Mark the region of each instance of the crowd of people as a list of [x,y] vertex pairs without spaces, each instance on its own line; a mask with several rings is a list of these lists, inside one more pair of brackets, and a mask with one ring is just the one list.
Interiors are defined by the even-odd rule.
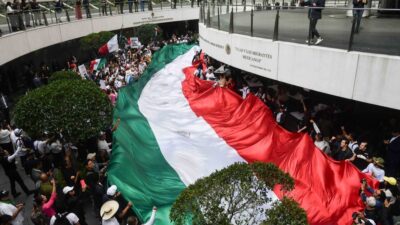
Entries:
[[[0,192],[0,212],[2,224],[24,225],[24,219],[21,215],[24,205],[14,203],[11,197],[16,198],[21,194],[15,188],[16,181],[26,195],[34,197],[34,206],[30,218],[35,225],[54,224],[87,224],[85,203],[90,202],[92,210],[102,224],[138,224],[138,220],[130,209],[134,203],[128,202],[121,196],[117,186],[108,184],[106,170],[112,151],[111,140],[112,132],[118,129],[119,119],[114,125],[100,133],[93,145],[75,146],[65,141],[61,132],[54,134],[44,132],[41,138],[33,140],[20,129],[10,125],[7,118],[0,129],[0,156],[1,164],[11,184],[10,191],[4,190]],[[307,90],[297,88],[294,93],[289,85],[261,82],[254,76],[224,65],[199,51],[193,58],[193,65],[202,60],[207,67],[199,66],[193,75],[199,78],[213,82],[215,86],[232,89],[245,99],[252,92],[274,113],[277,123],[289,131],[308,133],[314,140],[315,145],[329,157],[339,161],[349,161],[363,173],[368,173],[379,181],[379,188],[374,190],[365,180],[360,181],[360,198],[366,205],[365,210],[353,214],[354,224],[377,224],[390,225],[395,224],[395,216],[400,216],[400,197],[397,180],[400,176],[400,131],[398,121],[391,120],[385,132],[390,132],[390,138],[381,141],[386,148],[385,152],[373,151],[368,140],[360,133],[354,133],[352,127],[346,127],[339,123],[336,116],[342,111],[337,105],[314,101]],[[108,96],[111,103],[115,106],[119,88],[138,81],[151,61],[153,53],[167,44],[192,42],[194,37],[190,34],[179,36],[174,35],[171,39],[159,42],[155,41],[146,46],[127,47],[110,56],[106,65],[96,70],[89,70],[85,78],[95,81]],[[34,189],[27,188],[16,167],[15,161],[20,161],[25,173],[30,176],[35,185]],[[42,68],[44,76],[36,76],[34,82],[38,86],[45,85],[50,73],[47,68]],[[77,61],[74,57],[68,64],[68,70],[77,71]],[[154,207],[148,225],[153,224],[157,208]]]
[[[121,224],[136,225],[140,223],[131,209],[133,204],[126,201],[118,191],[118,187],[107,182],[107,165],[112,154],[111,133],[118,128],[119,120],[110,128],[101,132],[96,140],[77,147],[66,141],[61,132],[54,134],[44,132],[40,138],[33,140],[23,130],[10,125],[9,120],[5,119],[0,130],[0,156],[1,164],[10,182],[10,191],[4,189],[0,193],[0,207],[1,225],[6,224],[21,225],[26,224],[27,218],[23,218],[22,213],[25,204],[18,204],[12,201],[20,195],[14,183],[18,183],[27,196],[33,196],[34,202],[30,220],[36,225],[57,225],[61,224],[80,225],[88,224],[85,210],[89,210],[86,203],[91,202],[90,207],[101,225],[117,225]],[[171,39],[159,42],[154,40],[151,45],[124,48],[108,58],[108,63],[101,69],[90,71],[86,78],[97,83],[102,90],[108,95],[111,103],[115,104],[119,88],[138,80],[151,61],[152,53],[166,44],[192,42],[192,35],[179,36],[174,35]],[[28,189],[19,173],[16,162],[21,162],[24,172],[29,175],[34,184],[34,189]],[[50,75],[34,77],[34,82],[37,87],[45,85]],[[153,207],[150,219],[143,225],[150,225],[154,223],[157,208]],[[76,60],[74,57],[68,64],[69,70],[76,71]],[[45,67],[43,70],[48,71]]]
[[[215,85],[236,91],[244,100],[251,92],[265,103],[274,114],[277,123],[289,131],[309,134],[313,139],[316,147],[333,159],[339,161],[349,161],[363,173],[369,174],[379,182],[379,187],[374,189],[367,184],[366,180],[360,181],[360,198],[365,204],[365,210],[353,213],[354,224],[372,224],[393,225],[396,221],[395,217],[400,216],[400,195],[397,181],[400,176],[400,125],[398,120],[392,118],[389,125],[382,129],[389,137],[381,140],[383,151],[372,151],[367,138],[354,132],[349,132],[348,128],[338,123],[335,117],[341,112],[340,107],[319,102],[312,103],[312,96],[308,96],[307,91],[296,88],[293,94],[289,90],[290,86],[284,84],[272,85],[265,87],[262,82],[256,82],[251,78],[246,80],[243,76],[233,76],[241,71],[230,69],[205,55],[203,61],[207,66],[207,70],[200,66],[193,74],[201,79],[215,81]],[[192,62],[199,61],[201,57],[199,52]],[[214,70],[217,65],[218,69]]]

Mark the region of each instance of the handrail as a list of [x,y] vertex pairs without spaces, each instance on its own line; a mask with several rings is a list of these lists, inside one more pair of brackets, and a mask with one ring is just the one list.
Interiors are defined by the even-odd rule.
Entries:
[[[399,11],[400,13],[400,9],[386,8],[378,8],[374,7],[366,8],[367,7],[362,8],[342,7],[317,7],[311,6],[313,7],[307,6],[294,6],[286,5],[288,6],[276,5],[272,5],[273,4],[270,5],[271,9],[281,9],[284,7],[286,7],[291,10],[296,9],[320,9],[324,10],[324,9],[343,10],[358,10],[356,9],[363,10],[369,10],[388,11]],[[254,7],[257,5],[251,4],[229,4],[229,7],[234,7],[238,6],[245,7],[243,6],[250,7]],[[226,4],[222,5],[221,4],[219,5],[215,4],[215,6],[227,6]],[[259,5],[260,3],[262,7],[262,5],[260,2]],[[186,0],[189,1],[191,0]]]
[[108,0],[106,1],[108,5],[109,4],[113,6],[114,6],[116,5],[112,2]]
[[89,3],[89,6],[97,10],[99,9],[99,8],[91,3]]
[[[21,11],[19,10],[12,13],[8,13],[0,14],[0,17],[7,18],[0,25],[0,30],[3,37],[12,32],[28,30],[32,27],[43,26],[47,26],[50,24],[71,22],[70,21],[90,18],[100,16],[113,16],[115,10],[120,10],[120,4],[116,5],[108,0],[106,0],[108,4],[104,5],[96,5],[89,3],[89,7],[82,6],[81,12],[83,16],[71,16],[71,10],[76,8],[72,5],[63,3],[63,6],[56,8],[53,4],[46,5],[42,3],[39,3],[40,10],[33,10]],[[143,11],[172,10],[176,10],[176,8],[170,7],[162,7],[162,3],[156,3],[150,0],[144,0],[145,6]],[[122,7],[125,12],[129,12],[131,10],[128,3],[125,2]],[[139,1],[138,7],[139,5],[138,11],[141,12],[142,5]],[[190,7],[190,5],[186,5],[185,7]],[[196,4],[194,7],[198,8]],[[183,0],[180,0],[182,4]],[[116,16],[119,13],[115,13]]]
[[[324,39],[319,37],[324,37],[326,39],[322,45],[328,47],[343,49],[350,51],[354,50],[395,55],[400,55],[400,47],[396,44],[390,43],[400,43],[400,30],[397,25],[400,19],[394,18],[389,18],[383,21],[380,17],[375,17],[367,23],[362,21],[360,25],[361,18],[351,17],[352,13],[359,10],[367,13],[376,12],[381,13],[396,12],[400,13],[400,9],[382,8],[320,7],[293,6],[287,5],[257,5],[251,4],[246,13],[246,4],[240,5],[227,5],[211,4],[202,3],[200,11],[200,16],[206,7],[208,15],[211,8],[213,11],[212,15],[201,18],[200,23],[204,24],[206,28],[211,27],[231,33],[238,33],[251,36],[267,37],[272,39],[272,41],[286,41],[298,43],[308,43],[308,45],[320,44]],[[342,16],[344,14],[347,21],[351,20],[351,24],[340,22],[336,23],[344,26],[333,26],[328,29],[324,27],[317,27],[322,29],[322,36],[316,32],[316,26],[312,27],[310,16],[307,12],[308,10],[326,10],[330,14],[335,14],[340,11]],[[295,23],[288,27],[288,21],[283,19],[295,10],[304,10],[303,16],[309,17],[309,23],[299,22],[293,22],[297,16],[302,17],[297,13],[292,14],[290,23]],[[254,16],[256,11],[266,11],[277,12],[273,14],[257,14],[257,17],[273,21],[267,25],[260,25],[254,26]],[[221,27],[220,10],[226,17],[224,26]],[[356,35],[364,26],[367,35]],[[373,31],[371,27],[388,30],[387,32]],[[334,20],[335,16],[322,18],[322,20]],[[243,26],[243,21],[251,21],[247,26]],[[218,14],[214,13],[214,7],[218,7]],[[240,23],[239,29],[233,25]],[[234,18],[236,12],[240,19]],[[298,33],[288,31],[293,31],[294,26]],[[233,10],[236,6],[240,10]],[[278,12],[286,12],[284,15]]]
[[62,4],[68,8],[73,9],[75,8],[71,6],[66,3],[64,3]]

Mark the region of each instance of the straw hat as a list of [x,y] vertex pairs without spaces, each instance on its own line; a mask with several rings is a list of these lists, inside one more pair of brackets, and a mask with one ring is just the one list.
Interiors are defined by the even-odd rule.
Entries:
[[384,159],[380,157],[373,157],[373,162],[377,164],[379,166],[384,167]]
[[119,206],[118,202],[114,200],[110,200],[106,202],[102,205],[102,206],[100,210],[100,215],[103,220],[107,220],[111,218],[115,215],[118,210]]

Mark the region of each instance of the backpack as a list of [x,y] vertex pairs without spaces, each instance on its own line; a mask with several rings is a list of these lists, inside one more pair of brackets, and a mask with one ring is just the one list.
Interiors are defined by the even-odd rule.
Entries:
[[65,213],[61,214],[56,214],[55,217],[56,219],[53,225],[71,225],[71,224],[67,218],[67,215],[70,213]]

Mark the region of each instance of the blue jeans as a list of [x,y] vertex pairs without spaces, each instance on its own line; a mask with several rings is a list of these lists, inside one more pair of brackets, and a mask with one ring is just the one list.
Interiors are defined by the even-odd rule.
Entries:
[[357,20],[356,21],[356,23],[355,32],[358,33],[359,31],[359,29],[363,13],[364,10],[361,8],[356,8],[361,10],[353,10],[353,19]]
[[140,1],[140,10],[143,11],[144,11],[144,1]]

